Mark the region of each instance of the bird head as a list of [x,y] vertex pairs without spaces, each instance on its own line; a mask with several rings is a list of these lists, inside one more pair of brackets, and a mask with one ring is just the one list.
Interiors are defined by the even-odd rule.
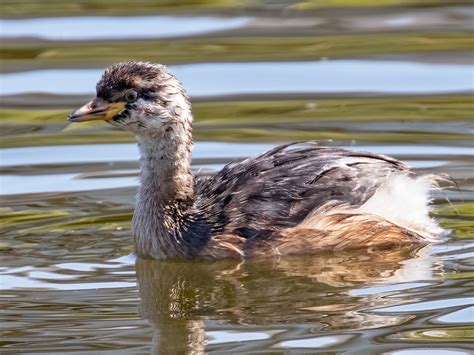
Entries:
[[126,62],[114,64],[106,69],[96,86],[96,97],[92,100],[70,114],[68,118],[69,122],[78,122],[94,120],[103,120],[113,125],[132,132],[140,136],[150,136],[154,137],[165,131],[170,126],[178,124],[190,125],[192,120],[190,104],[187,95],[180,82],[171,74],[167,70],[165,66],[146,62]]

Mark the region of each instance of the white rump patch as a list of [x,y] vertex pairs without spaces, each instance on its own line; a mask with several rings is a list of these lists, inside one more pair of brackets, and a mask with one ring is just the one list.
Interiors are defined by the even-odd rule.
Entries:
[[438,226],[436,222],[429,217],[430,205],[429,191],[437,187],[436,177],[428,175],[414,178],[404,174],[394,174],[388,178],[386,183],[378,189],[372,197],[355,211],[379,216],[397,225],[416,232],[431,242],[438,241],[446,232]]

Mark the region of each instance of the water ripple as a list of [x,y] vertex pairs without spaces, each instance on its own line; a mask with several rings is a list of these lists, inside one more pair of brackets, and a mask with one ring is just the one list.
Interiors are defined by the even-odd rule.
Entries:
[[52,40],[71,41],[84,40],[161,38],[198,35],[213,32],[238,28],[250,22],[253,19],[246,17],[229,18],[205,17],[178,17],[162,16],[118,17],[82,16],[80,17],[65,17],[22,19],[9,20],[5,19],[0,20],[1,36],[5,38],[30,37]]
[[[191,96],[213,96],[237,94],[314,93],[369,93],[390,94],[428,94],[473,91],[473,69],[472,65],[450,64],[427,64],[397,61],[337,60],[328,61],[245,63],[220,63],[170,66],[171,71],[181,80]],[[2,95],[14,95],[28,93],[77,94],[93,94],[95,85],[102,73],[102,69],[58,69],[54,70],[37,70],[17,73],[1,74]]]

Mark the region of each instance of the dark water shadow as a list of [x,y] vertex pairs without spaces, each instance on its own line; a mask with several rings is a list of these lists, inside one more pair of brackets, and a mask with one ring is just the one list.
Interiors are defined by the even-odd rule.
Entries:
[[[206,262],[190,262],[137,260],[136,268],[140,300],[139,313],[150,322],[154,330],[154,348],[156,353],[185,352],[201,353],[207,348],[210,337],[205,334],[209,324],[221,321],[228,325],[243,325],[250,327],[258,327],[285,328],[289,326],[311,324],[313,328],[324,332],[338,330],[338,334],[363,329],[377,329],[383,326],[395,326],[412,318],[407,314],[386,316],[364,311],[396,303],[398,301],[351,292],[372,285],[385,285],[396,282],[409,281],[410,270],[406,270],[412,260],[419,264],[423,258],[419,247],[405,247],[391,250],[366,250],[349,253],[333,253],[315,256],[241,262],[234,261]],[[266,346],[271,346],[274,340],[268,339]],[[431,258],[428,270],[433,266]],[[418,275],[412,275],[416,281]]]

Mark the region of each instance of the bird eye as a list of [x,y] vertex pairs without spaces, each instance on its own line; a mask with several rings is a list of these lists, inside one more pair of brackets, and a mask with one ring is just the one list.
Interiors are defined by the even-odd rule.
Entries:
[[127,102],[131,103],[136,101],[138,97],[138,93],[132,89],[125,94],[125,98]]

